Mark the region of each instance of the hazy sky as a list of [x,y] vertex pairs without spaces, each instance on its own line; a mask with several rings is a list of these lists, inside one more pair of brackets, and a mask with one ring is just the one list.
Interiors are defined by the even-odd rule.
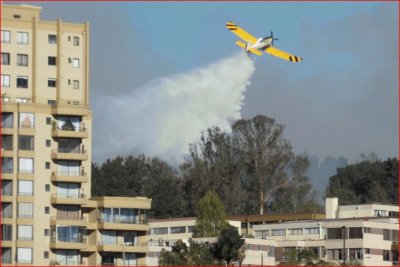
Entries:
[[340,3],[307,2],[303,3],[283,2],[226,2],[214,3],[210,2],[128,3],[69,3],[29,2],[43,7],[42,19],[61,18],[65,21],[80,22],[89,21],[91,28],[91,105],[94,111],[94,161],[104,160],[98,154],[105,144],[101,142],[101,133],[95,130],[99,124],[107,124],[107,118],[95,116],[103,108],[95,102],[100,96],[123,95],[142,88],[144,84],[157,78],[187,72],[191,69],[201,67],[234,54],[239,49],[234,44],[236,37],[224,28],[226,22],[231,19],[257,37],[266,36],[273,30],[276,37],[280,39],[275,46],[304,58],[303,62],[294,64],[266,55],[256,60],[256,69],[245,95],[244,105],[241,111],[242,117],[249,118],[257,114],[263,114],[276,118],[279,123],[286,125],[285,135],[291,142],[295,151],[323,157],[330,155],[335,157],[343,156],[353,160],[361,153],[375,152],[382,158],[397,156],[398,108],[398,4],[362,2]]

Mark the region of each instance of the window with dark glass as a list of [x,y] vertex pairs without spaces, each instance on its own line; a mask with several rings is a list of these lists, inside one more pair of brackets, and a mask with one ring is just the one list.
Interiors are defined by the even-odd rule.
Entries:
[[26,54],[17,54],[17,66],[28,66],[28,55]]
[[11,196],[12,194],[12,180],[6,180],[2,179],[1,182],[1,195],[6,196]]
[[2,164],[1,169],[2,167],[2,173],[13,173],[13,158],[11,157],[2,157]]
[[10,224],[1,224],[2,232],[2,236],[1,240],[4,241],[11,241],[12,239],[12,225]]
[[48,87],[56,87],[56,79],[54,78],[49,78],[48,81]]
[[48,43],[51,44],[56,44],[56,35],[52,34],[49,34],[48,37]]
[[1,137],[2,145],[2,149],[8,151],[12,150],[13,148],[13,136],[11,135],[2,135]]
[[55,67],[56,63],[56,57],[52,56],[49,56],[48,59],[48,65],[54,65]]
[[27,150],[31,151],[34,150],[34,136],[30,136],[20,135],[18,137],[19,141],[18,142],[18,146],[19,150]]
[[10,53],[3,53],[2,51],[1,56],[1,64],[4,65],[10,65]]
[[17,76],[16,80],[17,88],[28,88],[28,77],[26,76]]
[[363,237],[363,228],[361,227],[349,227],[348,230],[349,239],[362,239]]

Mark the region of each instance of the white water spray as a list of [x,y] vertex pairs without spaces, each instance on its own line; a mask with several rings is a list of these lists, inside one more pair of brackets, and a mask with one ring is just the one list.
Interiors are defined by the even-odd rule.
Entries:
[[233,121],[242,118],[240,113],[246,88],[250,83],[250,79],[255,70],[254,62],[245,55],[241,53],[198,69],[172,77],[156,79],[148,84],[125,95],[116,97],[103,97],[96,100],[95,127],[95,133],[97,133],[95,149],[101,158],[111,158],[119,154],[143,153],[148,156],[157,156],[169,161],[179,163],[188,152],[188,144],[198,142],[202,132],[213,126],[219,126],[221,130],[229,132]]

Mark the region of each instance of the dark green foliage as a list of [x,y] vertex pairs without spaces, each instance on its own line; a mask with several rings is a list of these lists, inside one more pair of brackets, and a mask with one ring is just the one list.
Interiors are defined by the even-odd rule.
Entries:
[[159,266],[166,266],[170,265],[177,266],[198,266],[217,265],[221,265],[220,261],[214,257],[210,246],[206,243],[198,243],[190,239],[189,242],[189,247],[179,239],[172,247],[172,251],[170,252],[163,249],[160,256],[159,261]]
[[397,204],[398,202],[398,160],[395,158],[384,161],[377,160],[369,161],[365,161],[342,168],[337,169],[337,175],[331,177],[326,192],[327,197],[338,197],[341,204],[358,204],[375,202]]
[[181,181],[177,176],[173,168],[163,161],[156,158],[150,159],[142,155],[136,157],[130,156],[126,158],[118,157],[113,160],[108,160],[100,166],[92,164],[92,188],[94,196],[127,196],[131,197],[142,196],[146,196],[152,199],[152,208],[149,215],[153,217],[164,218],[181,216],[183,212],[183,202],[181,190]]
[[245,255],[245,248],[244,244],[246,242],[240,236],[237,229],[230,225],[222,231],[219,237],[217,242],[214,247],[214,253],[217,258],[227,263],[227,265],[231,265],[235,262],[239,262],[239,266],[244,259]]

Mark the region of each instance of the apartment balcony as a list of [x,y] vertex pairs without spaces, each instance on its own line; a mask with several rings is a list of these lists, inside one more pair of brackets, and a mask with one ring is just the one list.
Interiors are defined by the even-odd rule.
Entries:
[[62,115],[81,116],[89,116],[90,112],[87,106],[83,106],[83,105],[79,103],[75,103],[75,101],[68,101],[64,104],[52,105],[51,107],[53,116],[54,115]]
[[103,241],[99,241],[97,247],[98,251],[107,252],[111,252],[142,253],[147,253],[148,251],[148,247],[146,243],[130,242],[119,243],[115,242]]
[[98,222],[98,229],[103,230],[117,230],[136,231],[148,231],[150,230],[150,226],[148,225],[146,220],[132,219],[134,218],[130,219],[110,218],[112,219],[105,220],[99,219]]
[[84,237],[73,238],[71,237],[66,239],[56,238],[51,238],[50,243],[50,249],[67,249],[82,250],[86,248],[87,247],[86,236],[82,236]]
[[57,204],[76,205],[84,205],[87,203],[87,199],[85,195],[86,194],[72,194],[66,193],[68,194],[55,193],[57,194],[52,194],[51,199],[51,204]]
[[83,127],[79,127],[78,129],[75,129],[63,127],[53,127],[51,134],[53,138],[88,138],[89,134],[88,133],[87,128]]
[[81,147],[76,147],[78,148],[62,148],[54,149],[51,156],[53,160],[76,160],[85,161],[88,159],[88,155],[86,150]]
[[70,260],[58,261],[55,259],[51,260],[50,261],[50,266],[58,265],[65,266],[87,266],[87,263],[84,261],[72,261]]
[[79,171],[58,171],[52,172],[51,179],[52,182],[66,182],[83,183],[87,183],[88,181],[88,177],[86,173],[82,169]]
[[76,226],[87,227],[88,223],[85,217],[81,216],[69,216],[69,218],[63,218],[56,216],[51,216],[50,219],[50,225],[53,226],[59,225]]

